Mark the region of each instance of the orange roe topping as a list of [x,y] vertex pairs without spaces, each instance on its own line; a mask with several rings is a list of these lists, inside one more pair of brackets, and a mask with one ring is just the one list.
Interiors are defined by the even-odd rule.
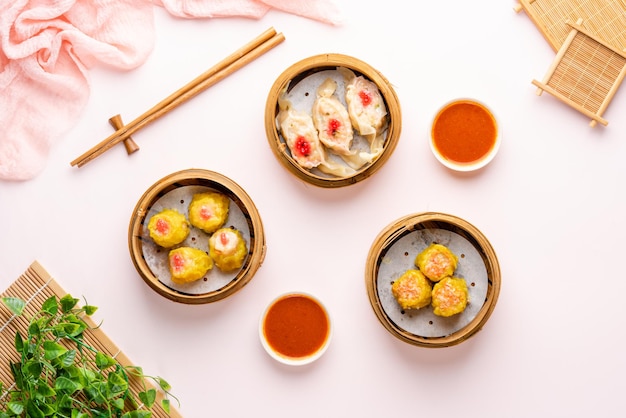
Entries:
[[370,93],[369,92],[365,90],[361,90],[358,94],[362,104],[365,107],[369,105],[372,101],[372,97]]
[[185,265],[185,259],[180,254],[176,254],[172,256],[171,260],[171,264],[172,266],[175,271],[179,271],[183,269]]
[[311,153],[311,145],[309,141],[303,136],[299,136],[296,140],[294,145],[296,154],[306,157],[307,156]]
[[327,131],[327,135],[330,137],[334,137],[335,135],[338,131],[341,126],[341,122],[336,119],[330,119],[328,122]]
[[219,237],[222,244],[222,245],[226,246],[229,242],[229,238],[227,233],[222,232]]
[[213,217],[213,212],[211,207],[207,206],[202,206],[202,207],[200,211],[200,216],[203,220],[207,220]]
[[159,234],[164,235],[168,234],[170,229],[170,223],[163,219],[157,219],[156,226],[156,230],[157,230]]

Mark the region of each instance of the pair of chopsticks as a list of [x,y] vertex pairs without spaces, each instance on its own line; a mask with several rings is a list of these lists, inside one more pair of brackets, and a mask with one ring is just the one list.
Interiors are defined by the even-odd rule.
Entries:
[[257,58],[276,46],[285,39],[282,33],[277,34],[274,28],[270,28],[257,37],[193,80],[158,103],[150,109],[126,125],[122,124],[119,118],[111,123],[117,130],[111,135],[71,162],[71,166],[81,167],[98,157],[117,144],[124,141],[130,154],[129,143],[134,145],[131,135],[167,113],[181,104],[195,96]]

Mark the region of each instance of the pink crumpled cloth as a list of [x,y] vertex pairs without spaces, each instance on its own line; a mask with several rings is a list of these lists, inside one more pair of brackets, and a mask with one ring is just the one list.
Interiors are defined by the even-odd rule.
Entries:
[[76,124],[89,98],[90,89],[88,73],[90,68],[100,65],[123,70],[130,70],[143,64],[153,49],[155,36],[153,12],[155,7],[162,7],[172,15],[183,18],[208,18],[241,17],[260,19],[272,8],[330,24],[337,24],[338,10],[330,0],[0,0],[0,127],[0,180],[20,181],[32,179],[43,171],[51,148]]

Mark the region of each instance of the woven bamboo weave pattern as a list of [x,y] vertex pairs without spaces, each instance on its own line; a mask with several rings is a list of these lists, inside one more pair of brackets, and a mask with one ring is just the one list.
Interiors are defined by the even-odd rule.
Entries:
[[[7,388],[11,388],[14,382],[10,367],[10,362],[17,362],[20,358],[14,348],[15,333],[19,330],[22,335],[27,335],[28,319],[37,312],[45,300],[52,296],[59,298],[63,297],[66,293],[61,287],[39,263],[35,261],[30,265],[28,269],[3,292],[0,297],[18,297],[26,301],[27,305],[24,311],[24,315],[18,317],[14,316],[4,304],[0,303],[0,379]],[[85,322],[93,328],[84,332],[84,341],[98,350],[113,357],[122,365],[129,366],[133,364],[106,335],[89,317],[84,317]],[[183,418],[173,407],[169,415],[161,409],[160,404],[153,407],[153,417],[166,418],[166,417]],[[139,379],[130,377],[131,392],[136,396],[144,387]],[[145,383],[150,387],[155,387],[148,382]]]
[[567,52],[557,66],[548,84],[552,88],[560,94],[578,104],[591,112],[596,113],[600,112],[607,96],[608,96],[626,63],[626,59],[612,51],[608,48],[594,41],[582,33],[578,33]]
[[604,43],[620,50],[626,49],[626,2],[622,0],[591,0],[583,1],[561,0],[521,0],[519,4],[537,27],[553,49],[558,50],[563,44],[569,33],[570,29],[566,22],[575,22],[581,18],[583,22],[582,26],[591,33],[595,35]]

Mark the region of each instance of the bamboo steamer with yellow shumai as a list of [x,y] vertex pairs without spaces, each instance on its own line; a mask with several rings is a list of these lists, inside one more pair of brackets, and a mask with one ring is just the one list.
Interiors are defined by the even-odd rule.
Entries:
[[192,247],[180,247],[170,251],[168,257],[169,268],[172,281],[179,284],[189,283],[200,279],[210,270],[213,268],[213,261],[205,251]]
[[209,239],[209,254],[218,268],[223,271],[228,272],[241,268],[248,251],[245,241],[241,234],[238,230],[230,228],[221,228],[211,235]]
[[393,295],[402,309],[419,309],[429,305],[431,302],[431,284],[421,271],[414,269],[409,269],[393,282],[391,291]]
[[148,227],[149,235],[157,245],[165,248],[169,248],[181,243],[186,239],[190,232],[190,227],[188,221],[184,215],[173,209],[165,209],[151,217],[148,223]]
[[448,276],[452,276],[457,267],[458,259],[456,255],[445,246],[440,244],[432,244],[418,254],[415,260],[415,264],[425,276],[433,282],[437,282]]
[[230,201],[226,195],[216,192],[206,192],[194,194],[188,208],[189,220],[192,225],[208,233],[211,233],[222,227],[228,218]]
[[447,277],[434,284],[432,292],[432,299],[433,313],[438,316],[447,317],[463,312],[465,309],[469,300],[467,284],[464,279],[456,277]]

